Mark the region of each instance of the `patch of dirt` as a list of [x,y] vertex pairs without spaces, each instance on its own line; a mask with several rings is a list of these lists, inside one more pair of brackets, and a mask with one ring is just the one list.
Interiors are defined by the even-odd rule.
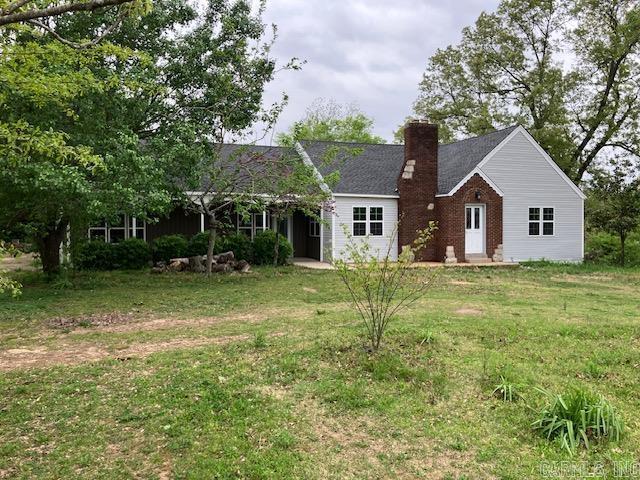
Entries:
[[48,320],[48,325],[54,328],[66,328],[89,327],[101,327],[115,325],[126,324],[135,321],[136,317],[137,316],[132,313],[109,312],[111,313],[103,313],[72,317],[56,317]]
[[[456,478],[467,472],[467,467],[474,462],[475,451],[459,451],[440,447],[432,440],[420,435],[405,434],[381,424],[379,419],[363,415],[355,417],[342,415],[337,416],[328,412],[314,400],[306,400],[298,403],[297,407],[312,427],[311,437],[303,447],[308,453],[321,459],[318,463],[320,478],[334,478],[338,472],[342,478],[378,478],[387,477],[391,474],[392,478]],[[384,457],[394,459],[393,464],[384,463]],[[480,475],[472,478],[493,478]]]
[[466,281],[451,280],[449,283],[452,285],[461,286],[468,286],[475,285],[475,283]]
[[[73,365],[101,360],[107,358],[113,358],[124,361],[136,358],[142,358],[157,352],[172,350],[193,348],[211,345],[220,345],[249,340],[250,335],[233,335],[208,338],[179,338],[163,342],[134,344],[115,352],[105,347],[88,344],[63,344],[50,347],[16,348],[0,352],[0,371],[7,371],[26,368],[52,367],[58,365]],[[273,333],[270,337],[280,336],[284,333]]]
[[454,312],[455,313],[459,315],[474,315],[472,316],[478,315],[482,315],[483,311],[478,309],[472,308],[468,308],[464,307],[459,309]]
[[[121,317],[122,322],[114,321],[113,323],[97,324],[92,323],[88,326],[97,328],[80,328],[85,323],[76,323],[80,327],[71,331],[71,334],[80,335],[92,333],[97,331],[108,333],[127,333],[141,331],[154,331],[185,327],[202,327],[224,323],[237,322],[252,324],[262,322],[274,317],[282,318],[287,316],[308,317],[316,313],[311,309],[301,308],[299,309],[263,309],[257,312],[255,311],[216,317],[204,317],[183,319],[167,318],[141,319],[134,314],[105,314],[108,316]],[[84,318],[86,323],[87,317],[78,317]]]
[[318,293],[316,289],[309,287],[303,287],[302,290],[308,293]]
[[0,270],[9,271],[35,271],[39,269],[34,265],[35,259],[35,255],[31,253],[21,254],[16,257],[10,256],[0,257]]

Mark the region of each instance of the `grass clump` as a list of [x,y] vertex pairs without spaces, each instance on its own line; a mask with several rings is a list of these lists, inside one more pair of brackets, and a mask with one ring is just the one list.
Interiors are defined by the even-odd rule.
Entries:
[[495,387],[491,395],[501,399],[506,402],[515,402],[521,398],[520,390],[520,386],[512,382],[503,376],[501,374],[499,382]]
[[582,389],[576,389],[565,395],[555,395],[543,390],[539,390],[549,397],[551,401],[541,412],[538,419],[532,425],[534,429],[543,433],[548,440],[557,440],[560,444],[570,455],[574,454],[581,445],[588,449],[594,442],[604,442],[610,440],[618,442],[623,432],[624,426],[622,420],[612,405],[600,395],[595,395]]

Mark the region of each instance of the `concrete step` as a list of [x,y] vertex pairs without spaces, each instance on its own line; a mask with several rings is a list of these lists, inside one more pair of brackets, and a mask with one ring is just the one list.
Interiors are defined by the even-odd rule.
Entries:
[[492,263],[492,259],[490,258],[485,254],[467,254],[465,258],[465,259],[468,263],[472,263],[476,264],[481,263]]

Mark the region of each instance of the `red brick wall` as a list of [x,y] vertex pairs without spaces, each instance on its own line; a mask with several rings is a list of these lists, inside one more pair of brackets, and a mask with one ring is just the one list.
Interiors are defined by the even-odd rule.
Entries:
[[[435,207],[437,188],[438,130],[436,125],[419,122],[411,122],[406,125],[404,130],[405,142],[404,150],[405,156],[404,171],[407,166],[407,161],[415,160],[415,165],[411,174],[411,178],[403,178],[403,172],[401,172],[398,181],[399,200],[398,205],[399,212],[398,245],[400,253],[403,246],[411,244],[415,238],[416,231],[427,227],[429,221],[436,221],[437,217],[435,208],[429,209],[430,204]],[[432,243],[423,251],[419,259],[425,261],[435,256],[435,244]]]
[[[485,204],[486,226],[486,254],[491,258],[497,245],[502,243],[502,198],[486,183],[482,177],[476,174],[451,197],[437,197],[437,206],[439,227],[434,240],[435,248],[434,261],[443,261],[447,245],[453,245],[458,262],[465,262],[465,205],[470,203]],[[480,192],[480,200],[476,200],[476,192]]]

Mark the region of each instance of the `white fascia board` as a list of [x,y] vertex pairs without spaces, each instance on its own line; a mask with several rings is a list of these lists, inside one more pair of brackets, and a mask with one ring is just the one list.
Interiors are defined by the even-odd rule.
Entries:
[[451,191],[446,194],[439,194],[435,197],[445,197],[452,196],[465,184],[476,174],[482,177],[487,184],[501,197],[505,196],[504,195],[500,188],[478,167],[481,165],[478,165],[454,187]]
[[311,160],[309,155],[300,143],[296,141],[295,145],[295,149],[298,154],[302,160],[307,166],[311,167],[323,191],[328,194],[332,193],[330,189],[326,183],[323,177],[314,164]]
[[372,194],[360,194],[338,193],[334,193],[333,196],[336,197],[340,197],[363,198],[374,198],[378,199],[382,198],[393,199],[397,199],[401,197],[398,195],[394,195]]

